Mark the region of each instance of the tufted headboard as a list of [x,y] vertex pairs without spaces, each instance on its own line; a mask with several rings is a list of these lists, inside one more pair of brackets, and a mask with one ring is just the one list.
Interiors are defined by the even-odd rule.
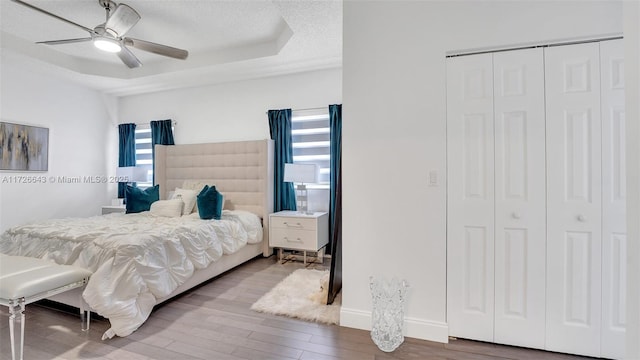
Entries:
[[166,199],[168,193],[176,188],[182,186],[185,180],[198,181],[208,184],[215,184],[217,189],[224,194],[225,202],[224,208],[249,211],[256,214],[262,218],[263,226],[263,252],[265,256],[271,255],[271,251],[268,246],[268,215],[273,212],[273,140],[257,140],[247,141],[196,144],[174,145],[168,146],[156,145],[154,165],[155,183],[160,185],[160,199]]

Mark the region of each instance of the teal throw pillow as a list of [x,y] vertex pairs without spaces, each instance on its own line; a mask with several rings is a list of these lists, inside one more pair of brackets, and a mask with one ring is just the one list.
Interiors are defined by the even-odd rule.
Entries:
[[221,194],[216,190],[215,186],[210,187],[206,185],[202,190],[197,197],[197,201],[198,211],[200,218],[205,220],[212,219],[221,220],[222,209],[224,202]]
[[155,185],[144,190],[134,186],[127,185],[125,191],[126,213],[137,213],[145,211],[149,211],[152,203],[159,200],[159,185]]

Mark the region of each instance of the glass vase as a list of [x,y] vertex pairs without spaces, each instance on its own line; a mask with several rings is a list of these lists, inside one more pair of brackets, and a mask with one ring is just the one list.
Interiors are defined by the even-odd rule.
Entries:
[[387,352],[391,352],[401,345],[404,340],[403,332],[404,318],[404,304],[408,287],[407,281],[400,281],[394,278],[390,281],[370,277],[370,287],[373,301],[371,338],[381,351]]

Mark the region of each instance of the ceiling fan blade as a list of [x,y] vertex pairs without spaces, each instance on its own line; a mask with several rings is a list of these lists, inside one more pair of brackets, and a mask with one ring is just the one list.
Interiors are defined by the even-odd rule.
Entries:
[[119,52],[117,53],[118,57],[122,60],[122,62],[130,68],[136,68],[142,66],[142,64],[132,52],[125,47],[123,46]]
[[104,27],[115,32],[117,37],[121,37],[133,27],[141,18],[139,14],[132,8],[125,4],[119,4],[113,12],[109,17]]
[[188,51],[172,47],[151,42],[127,37],[123,39],[125,44],[141,50],[165,56],[185,60],[188,56]]
[[82,29],[92,34],[94,33],[94,30],[81,25],[69,20],[54,14],[30,4],[20,0],[11,0],[13,1],[24,6],[34,10],[50,16]]
[[61,44],[73,43],[90,41],[93,39],[90,37],[88,38],[77,38],[71,39],[55,40],[47,41],[35,42],[38,44],[56,45]]

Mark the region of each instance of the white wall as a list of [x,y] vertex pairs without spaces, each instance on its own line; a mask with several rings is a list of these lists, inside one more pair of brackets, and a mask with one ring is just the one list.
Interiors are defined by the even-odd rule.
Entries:
[[[342,69],[330,69],[282,76],[263,78],[223,84],[124,97],[119,100],[118,122],[123,123],[147,123],[152,120],[171,119],[177,122],[174,135],[177,144],[181,144],[263,139],[270,138],[268,119],[265,111],[285,108],[300,109],[322,107],[337,103],[342,103]],[[310,210],[328,210],[328,190],[309,190]]]
[[[515,2],[481,1],[453,2],[435,1],[413,2],[408,1],[364,2],[346,1],[344,5],[343,98],[343,299],[341,325],[370,330],[371,297],[368,285],[370,275],[406,279],[411,286],[406,313],[406,334],[411,337],[447,342],[446,305],[446,104],[445,55],[446,51],[519,44],[616,33],[622,34],[622,2],[527,1]],[[433,169],[439,174],[439,186],[428,187],[428,172]]]
[[[342,74],[340,69],[327,70],[157,93],[115,99],[47,74],[37,68],[30,68],[30,62],[22,64],[15,57],[3,56],[1,66],[0,121],[49,127],[49,171],[44,173],[0,172],[0,232],[12,226],[36,220],[69,216],[86,216],[99,214],[101,205],[108,205],[117,192],[114,184],[52,184],[50,178],[116,175],[118,144],[117,123],[133,122],[146,123],[151,120],[171,118],[177,121],[176,143],[185,143],[262,139],[269,137],[268,121],[265,112],[270,109],[319,107],[341,102]],[[310,190],[310,203],[313,210],[328,210],[328,190]],[[35,175],[47,177],[47,184],[12,184],[1,180],[9,180],[9,176]]]
[[[102,176],[115,175],[115,169],[112,164],[117,164],[117,134],[116,123],[109,116],[115,108],[114,99],[106,97],[94,91],[42,73],[37,69],[16,63],[15,59],[3,56],[0,68],[0,121],[40,126],[49,128],[49,172],[0,172],[0,233],[12,226],[42,219],[75,216],[83,217],[100,214],[101,206],[110,204],[109,190],[115,186],[105,183],[91,183],[84,180],[84,176]],[[46,184],[36,184],[10,183],[20,176],[45,176]],[[60,177],[81,177],[81,183],[53,183]]]

